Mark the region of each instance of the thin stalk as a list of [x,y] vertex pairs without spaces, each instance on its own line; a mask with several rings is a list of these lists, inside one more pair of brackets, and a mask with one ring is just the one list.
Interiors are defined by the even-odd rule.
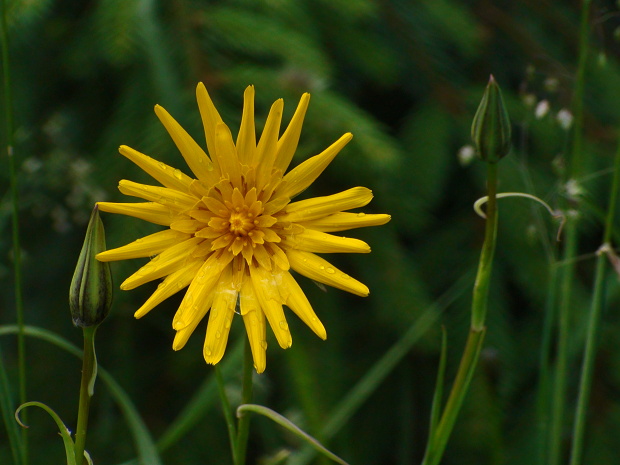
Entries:
[[215,365],[215,372],[218,390],[227,427],[229,436],[231,450],[233,458],[233,463],[237,465],[236,450],[236,429],[234,419],[228,398],[228,397],[225,391],[225,386],[222,374],[219,365]]
[[[549,435],[549,448],[548,465],[560,465],[562,456],[561,448],[564,424],[566,391],[567,385],[570,320],[572,293],[575,266],[574,261],[577,252],[578,236],[576,220],[567,215],[568,219],[565,231],[565,243],[562,260],[565,264],[558,274],[560,297],[558,313],[558,336],[554,383],[552,394],[552,400],[551,421]],[[585,80],[589,50],[589,17],[591,0],[583,0],[581,13],[579,54],[572,105],[574,120],[572,138],[571,157],[565,183],[571,179],[578,179],[582,176],[583,160],[583,107]]]
[[[14,151],[14,120],[12,88],[11,80],[8,29],[6,15],[6,4],[5,0],[0,0],[2,11],[1,23],[2,21],[1,41],[3,72],[3,85],[5,116],[6,144],[9,163],[9,172],[12,215],[12,232],[14,287],[16,314],[16,322],[19,329],[17,336],[17,349],[19,404],[26,403],[26,373],[24,319],[21,264],[21,249],[19,228],[18,187]],[[21,440],[23,464],[27,465],[29,461],[26,429],[21,430]],[[26,421],[25,412],[22,417]]]
[[496,200],[497,184],[497,163],[487,163],[487,188],[488,194],[487,217],[485,229],[485,236],[473,292],[471,327],[455,380],[439,423],[436,429],[431,434],[427,451],[423,460],[423,465],[437,465],[441,459],[475,371],[486,332],[485,319],[487,311],[488,293],[497,233],[497,204]]
[[539,367],[539,378],[537,396],[537,404],[536,408],[537,414],[537,426],[538,433],[536,434],[537,454],[538,454],[537,463],[541,465],[546,462],[548,442],[547,437],[549,429],[550,413],[550,409],[549,404],[550,400],[551,378],[551,359],[553,326],[557,299],[557,280],[558,268],[555,258],[551,266],[549,272],[549,283],[545,308],[540,348]]
[[21,272],[21,252],[19,228],[18,194],[14,150],[14,130],[13,105],[8,38],[8,30],[6,18],[6,6],[5,1],[1,0],[2,12],[2,48],[3,78],[6,136],[7,154],[9,162],[9,169],[10,187],[12,202],[12,233],[15,286],[15,295],[17,318],[17,324],[19,328],[18,339],[18,358],[20,403],[26,402],[26,391],[24,331],[22,281]]
[[[596,342],[604,296],[604,283],[606,268],[606,257],[601,249],[597,258],[595,276],[594,291],[592,299],[582,366],[577,406],[576,407],[570,463],[572,465],[580,465],[582,459],[583,443],[587,411],[591,388],[596,350]],[[611,190],[611,194],[606,218],[603,242],[603,247],[608,246],[611,240],[618,193],[620,186],[620,146],[615,154],[614,173]]]
[[75,448],[75,458],[78,465],[85,463],[84,452],[88,425],[88,421],[90,402],[92,395],[93,377],[96,376],[96,359],[94,345],[94,340],[97,326],[93,326],[83,328],[84,343],[83,356],[83,362],[78,411],[78,419],[76,431]]
[[[250,404],[252,400],[253,386],[252,382],[253,372],[253,361],[250,344],[248,339],[246,339],[244,354],[243,379],[242,382],[242,404]],[[247,444],[249,435],[250,415],[243,415],[239,418],[238,425],[238,429],[236,445],[236,453],[237,461],[234,465],[244,465],[246,460]]]

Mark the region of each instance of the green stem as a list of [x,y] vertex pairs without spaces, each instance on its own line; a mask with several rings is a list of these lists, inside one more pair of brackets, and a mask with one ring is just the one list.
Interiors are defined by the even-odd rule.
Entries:
[[236,431],[234,419],[228,397],[225,391],[225,386],[222,374],[219,365],[215,365],[215,372],[218,390],[228,431],[231,450],[233,458],[233,463],[237,465],[236,450]]
[[[591,304],[581,375],[578,398],[576,409],[570,465],[580,465],[582,457],[584,435],[588,402],[589,402],[596,350],[596,342],[604,296],[604,283],[606,267],[606,257],[601,250],[597,258],[595,276],[594,290]],[[618,192],[620,188],[620,146],[615,154],[614,173],[604,232],[603,247],[609,247],[613,229],[614,215],[616,208]]]
[[485,232],[485,237],[473,291],[471,327],[455,380],[440,421],[435,431],[431,431],[426,455],[423,460],[423,465],[437,465],[441,459],[472,379],[478,361],[486,330],[485,321],[487,310],[488,294],[497,233],[497,204],[496,200],[497,184],[497,163],[487,163],[487,188],[488,194],[487,217]]
[[[19,228],[18,193],[14,151],[14,132],[13,105],[8,38],[8,30],[6,16],[6,1],[1,0],[2,14],[2,38],[1,42],[3,69],[3,82],[5,117],[7,154],[9,161],[9,168],[10,188],[12,203],[12,234],[15,300],[17,319],[19,330],[17,337],[18,343],[18,364],[19,386],[19,396],[21,405],[26,402],[26,376],[24,322],[21,267],[21,250]],[[24,449],[27,449],[25,430],[22,435]],[[28,462],[27,455],[24,451],[24,463]]]
[[[244,354],[243,381],[242,382],[242,404],[251,404],[253,387],[252,383],[253,371],[253,360],[249,340],[246,339]],[[246,460],[247,443],[249,435],[250,415],[244,415],[239,418],[237,439],[236,446],[236,451],[237,461],[234,465],[244,465]]]
[[[574,258],[577,252],[578,236],[576,221],[567,215],[568,220],[566,226],[564,253],[562,259],[565,264],[558,273],[560,296],[558,315],[558,336],[554,383],[552,395],[552,409],[549,436],[549,448],[548,465],[557,465],[561,464],[561,449],[564,424],[564,418],[567,377],[571,304],[574,273]],[[572,105],[574,120],[572,138],[571,157],[565,183],[571,179],[579,179],[582,174],[582,167],[584,158],[583,141],[583,107],[585,80],[589,50],[589,21],[591,0],[583,0],[581,13],[579,54]]]
[[88,423],[88,419],[90,403],[94,381],[96,375],[97,367],[95,352],[94,340],[97,326],[83,328],[84,344],[84,351],[79,403],[78,412],[78,419],[76,431],[75,448],[75,458],[78,465],[85,463],[84,452]]

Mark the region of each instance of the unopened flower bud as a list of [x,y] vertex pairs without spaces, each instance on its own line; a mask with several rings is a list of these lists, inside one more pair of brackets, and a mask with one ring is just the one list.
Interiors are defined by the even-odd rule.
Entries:
[[109,263],[99,261],[95,259],[96,254],[106,250],[104,227],[99,215],[96,205],[91,214],[86,233],[85,239],[71,283],[69,299],[71,313],[74,325],[80,327],[90,327],[100,324],[108,315],[112,301],[112,281]]
[[485,161],[491,163],[495,163],[509,153],[511,142],[511,127],[509,117],[503,102],[501,91],[493,76],[491,76],[473,121],[471,131],[471,136],[479,156]]

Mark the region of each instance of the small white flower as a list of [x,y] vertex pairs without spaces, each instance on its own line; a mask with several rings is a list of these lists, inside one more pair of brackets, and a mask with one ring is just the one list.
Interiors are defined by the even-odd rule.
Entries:
[[549,112],[550,106],[548,101],[546,100],[541,100],[537,105],[535,109],[535,116],[537,119],[541,119]]
[[573,121],[573,117],[572,113],[568,110],[564,108],[557,113],[556,118],[562,129],[567,130],[572,126]]
[[468,166],[472,161],[475,157],[475,148],[471,145],[465,145],[460,148],[457,154],[458,162],[463,166]]

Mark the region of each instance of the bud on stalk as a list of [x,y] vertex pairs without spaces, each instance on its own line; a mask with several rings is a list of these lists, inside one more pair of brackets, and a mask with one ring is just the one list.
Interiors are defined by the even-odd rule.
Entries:
[[71,313],[74,326],[85,328],[100,324],[108,315],[112,301],[112,281],[109,263],[99,261],[95,259],[96,254],[106,250],[105,235],[104,227],[99,215],[97,206],[95,206],[91,214],[84,242],[71,283],[69,299]]
[[489,163],[496,163],[509,152],[511,143],[511,129],[510,120],[503,101],[501,91],[499,86],[492,75],[491,75],[478,109],[474,117],[471,129],[471,136],[479,156],[485,161]]

